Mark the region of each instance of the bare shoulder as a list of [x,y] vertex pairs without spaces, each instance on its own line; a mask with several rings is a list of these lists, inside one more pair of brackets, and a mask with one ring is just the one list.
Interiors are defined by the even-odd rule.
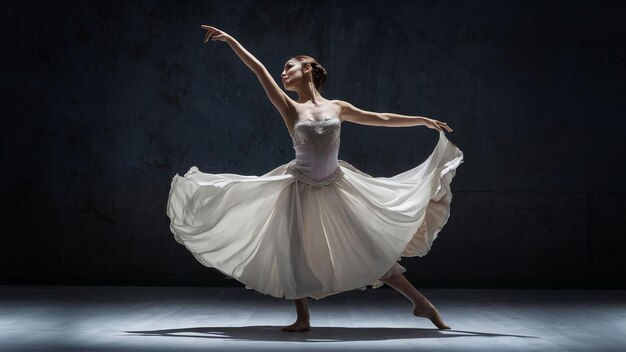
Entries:
[[330,104],[331,103],[341,108],[343,108],[353,105],[343,100],[336,99],[334,100],[330,100]]
[[330,100],[330,103],[334,105],[337,109],[337,115],[342,122],[344,120],[343,116],[342,116],[346,108],[347,109],[353,109],[354,107],[353,105],[348,102],[342,100],[336,99],[334,100]]
[[339,117],[341,121],[347,121],[359,124],[375,126],[381,125],[381,115],[376,112],[368,111],[361,109],[346,101],[340,100],[334,100],[330,102],[335,104],[340,110]]

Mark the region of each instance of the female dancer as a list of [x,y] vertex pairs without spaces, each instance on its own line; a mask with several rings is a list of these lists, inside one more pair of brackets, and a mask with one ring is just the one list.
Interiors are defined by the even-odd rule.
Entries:
[[[245,283],[247,288],[278,297],[292,298],[297,312],[297,321],[281,329],[285,331],[305,331],[310,329],[307,296],[317,299],[351,289],[362,288],[376,278],[374,288],[386,283],[412,301],[414,316],[429,318],[438,329],[449,329],[435,307],[402,274],[406,269],[394,262],[401,256],[424,256],[448,218],[451,195],[449,184],[463,158],[462,152],[443,135],[443,130],[453,132],[446,123],[424,117],[364,111],[345,101],[325,99],[319,92],[326,79],[326,70],[313,58],[301,54],[287,61],[281,76],[285,90],[295,91],[299,97],[295,102],[278,86],[264,66],[230,35],[212,26],[201,25],[207,31],[204,40],[225,41],[259,79],[272,104],[277,108],[294,142],[296,159],[262,176],[201,173],[195,166],[183,177],[175,175],[168,203],[168,214],[172,220],[171,229],[177,241],[187,247],[199,261]],[[440,132],[440,142],[428,161],[404,173],[388,178],[373,178],[338,158],[340,124],[343,120],[373,126],[397,127],[422,125]],[[221,208],[237,208],[259,220],[240,232],[232,231],[233,222]],[[243,207],[243,202],[252,199],[265,201]],[[242,233],[254,233],[242,240]]]

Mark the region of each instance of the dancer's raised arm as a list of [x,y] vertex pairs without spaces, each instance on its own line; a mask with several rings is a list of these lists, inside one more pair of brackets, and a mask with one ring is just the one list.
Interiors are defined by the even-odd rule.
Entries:
[[228,34],[214,27],[202,24],[201,28],[207,30],[204,41],[206,43],[209,39],[214,40],[218,40],[227,42],[233,50],[240,58],[257,76],[272,103],[278,110],[288,126],[292,126],[297,118],[295,111],[296,102],[289,97],[278,85],[271,76],[263,64],[249,52],[236,40]]

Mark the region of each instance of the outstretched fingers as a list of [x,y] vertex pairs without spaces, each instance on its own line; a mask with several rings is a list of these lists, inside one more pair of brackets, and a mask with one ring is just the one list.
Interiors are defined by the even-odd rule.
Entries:
[[444,128],[447,132],[451,132],[453,131],[447,124],[447,123],[440,121],[435,120],[435,126],[436,126],[438,130],[442,131]]
[[211,26],[205,25],[201,25],[201,29],[202,28],[208,31],[207,32],[205,35],[204,39],[204,43],[208,42],[208,41],[214,33],[216,30],[216,28]]
[[214,40],[219,40],[224,41],[228,35],[222,31],[212,26],[206,25],[201,25],[201,28],[207,30],[207,32],[205,35],[204,41],[205,43],[210,39],[216,41]]

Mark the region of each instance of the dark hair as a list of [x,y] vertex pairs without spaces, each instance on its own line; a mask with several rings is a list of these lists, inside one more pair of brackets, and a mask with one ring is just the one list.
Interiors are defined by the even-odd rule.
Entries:
[[313,70],[312,73],[313,81],[315,88],[320,92],[326,82],[328,74],[325,68],[320,64],[313,58],[307,55],[298,55],[292,58],[302,62],[303,67],[307,63],[311,64]]

